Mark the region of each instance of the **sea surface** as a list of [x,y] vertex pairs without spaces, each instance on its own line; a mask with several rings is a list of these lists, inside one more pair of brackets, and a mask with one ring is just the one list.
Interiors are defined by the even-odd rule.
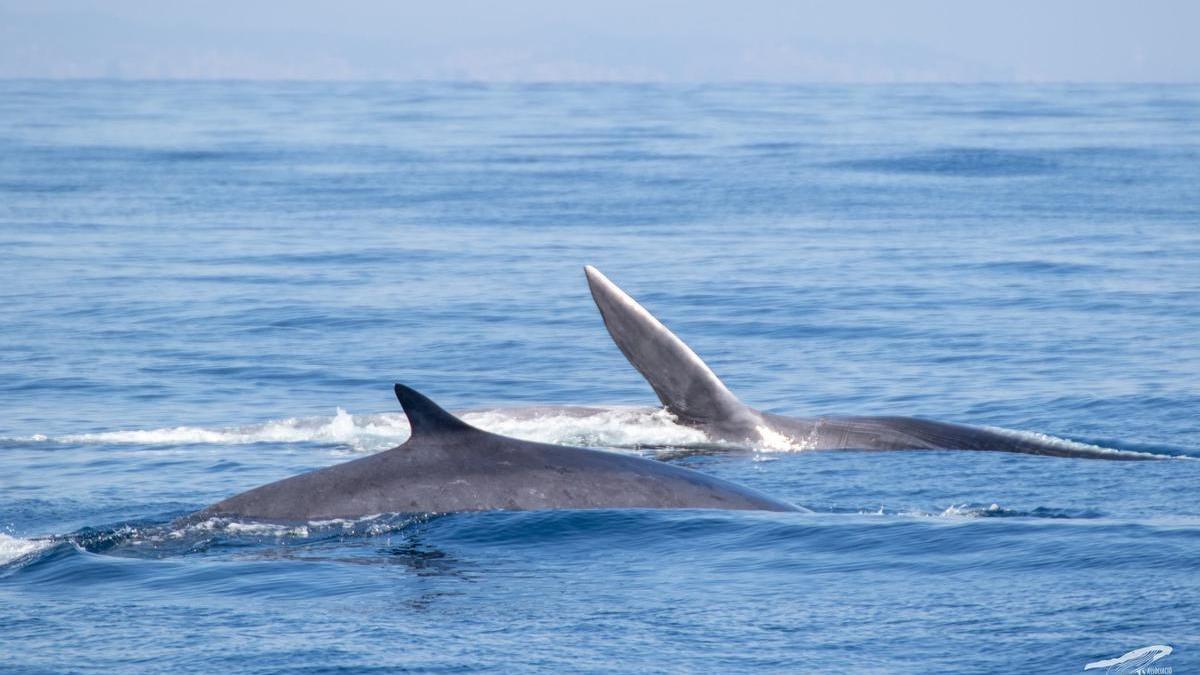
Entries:
[[[729,86],[7,81],[0,83],[0,665],[2,673],[526,671],[771,672],[1070,672],[1151,644],[1175,650],[1154,667],[1200,670],[1200,86]],[[172,519],[261,483],[395,446],[409,433],[391,390],[394,381],[415,387],[478,425],[512,435],[659,458],[747,484],[814,513],[619,510],[395,516],[279,526],[213,520],[177,529]],[[654,393],[611,343],[586,289],[582,266],[593,263],[683,337],[748,405],[783,414],[899,414],[1041,433],[1092,445],[1172,456],[1160,462],[1114,462],[970,452],[808,452],[777,448],[717,448],[654,407]],[[519,416],[503,408],[544,404],[601,406],[595,416]]]

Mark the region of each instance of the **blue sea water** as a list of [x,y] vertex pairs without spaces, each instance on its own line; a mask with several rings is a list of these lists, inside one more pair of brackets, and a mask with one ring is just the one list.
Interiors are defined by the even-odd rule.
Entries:
[[[7,672],[705,671],[892,672],[1066,672],[1155,643],[1175,648],[1158,666],[1191,673],[1200,659],[1200,177],[1200,86],[736,86],[213,83],[7,81],[0,87],[0,669]],[[172,518],[264,482],[394,446],[408,434],[390,389],[399,380],[483,426],[512,435],[654,456],[747,484],[815,511],[811,514],[621,511],[414,515],[282,527],[213,521],[176,531]],[[783,414],[899,414],[1038,432],[1106,447],[1182,456],[1162,462],[1107,462],[968,452],[690,452],[706,440],[650,410],[654,394],[609,340],[587,292],[581,265],[594,263],[691,344],[746,403]],[[486,408],[579,403],[612,408],[601,416],[521,418]]]

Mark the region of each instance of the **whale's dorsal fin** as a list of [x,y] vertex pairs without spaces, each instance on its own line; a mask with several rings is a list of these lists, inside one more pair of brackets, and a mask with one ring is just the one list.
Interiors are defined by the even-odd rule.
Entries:
[[440,407],[424,395],[409,387],[398,383],[394,385],[395,393],[411,426],[411,437],[442,433],[472,431],[479,431]]
[[625,356],[646,379],[668,410],[685,421],[722,425],[755,414],[734,396],[712,370],[690,348],[644,308],[594,267],[584,266],[591,292],[611,336]]

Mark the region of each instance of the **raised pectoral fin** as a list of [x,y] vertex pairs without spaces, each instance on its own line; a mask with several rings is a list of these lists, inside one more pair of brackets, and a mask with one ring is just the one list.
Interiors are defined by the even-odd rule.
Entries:
[[720,423],[748,416],[749,409],[736,398],[700,357],[642,306],[594,267],[586,266],[585,271],[591,292],[611,336],[627,359],[644,376],[666,408],[686,422]]

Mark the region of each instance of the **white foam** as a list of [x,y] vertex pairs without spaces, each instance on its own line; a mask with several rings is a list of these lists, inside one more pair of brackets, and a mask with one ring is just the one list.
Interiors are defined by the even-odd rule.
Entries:
[[942,511],[940,516],[945,517],[962,517],[971,518],[980,517],[985,513],[995,513],[1001,511],[1001,507],[997,503],[993,503],[985,508],[968,504],[951,505]]
[[51,546],[53,542],[49,540],[33,540],[17,538],[0,532],[0,566],[6,565],[10,563],[35,554]]
[[964,503],[962,504],[952,504],[939,512],[931,512],[914,509],[908,509],[897,511],[886,510],[881,504],[877,510],[858,510],[859,515],[882,516],[896,516],[914,518],[978,518],[990,514],[996,514],[1004,510],[998,503],[993,503],[989,506],[981,506]]
[[[176,539],[199,533],[225,533],[236,535],[263,537],[298,537],[303,538],[309,536],[309,528],[304,525],[285,525],[256,522],[243,522],[216,517],[188,525],[181,529],[171,530],[164,535],[168,538]],[[150,541],[159,541],[163,540],[163,535],[152,535],[145,538]]]
[[1167,456],[1153,453],[1115,449],[1071,440],[1043,433],[995,427],[985,426],[981,428],[1017,439],[1029,441],[1054,448],[1068,451],[1081,452],[1089,452],[1099,454],[1107,454],[1117,456],[1159,457]]
[[[287,443],[313,442],[338,445],[355,452],[375,452],[393,447],[407,440],[411,431],[403,413],[351,414],[339,407],[333,417],[290,418],[237,427],[211,428],[184,426],[139,430],[122,430],[48,437],[40,434],[24,440],[43,442],[155,445]],[[488,410],[465,413],[461,417],[470,424],[492,432],[527,440],[556,444],[622,448],[653,447],[685,447],[710,442],[702,431],[680,425],[666,410],[645,408],[597,408],[581,415],[578,410],[557,411],[552,408],[543,412]]]
[[761,452],[801,452],[812,448],[816,444],[811,440],[798,441],[764,425],[755,427],[761,439],[754,445],[754,449]]
[[353,519],[341,518],[309,521],[303,524],[281,524],[238,520],[224,517],[214,517],[187,525],[181,528],[163,531],[140,533],[134,531],[132,535],[140,535],[144,539],[133,543],[160,542],[169,539],[181,539],[198,535],[220,534],[249,537],[277,538],[295,538],[302,539],[325,533],[364,533],[370,535],[384,534],[421,519],[421,517],[409,517],[398,521],[389,514],[372,514]]
[[[493,409],[463,413],[461,417],[470,424],[492,432],[521,439],[563,445],[632,449],[713,447],[714,443],[703,431],[680,424],[666,409],[623,407],[570,408],[532,408]],[[408,423],[402,412],[353,415],[338,406],[333,417],[288,418],[235,427],[211,428],[183,426],[141,430],[121,430],[50,437],[39,434],[21,440],[36,442],[51,442],[156,445],[287,443],[319,443],[337,446],[339,452],[368,453],[387,449],[403,443],[411,435]],[[994,432],[1068,450],[1117,455],[1154,456],[1147,453],[1110,449],[1039,433],[987,427]],[[802,452],[816,447],[815,428],[811,437],[795,439],[763,425],[757,429],[760,439],[750,448],[761,453]]]
[[199,427],[182,426],[143,430],[125,430],[80,434],[72,434],[51,438],[41,435],[29,438],[35,442],[50,440],[73,443],[133,444],[152,445],[212,444],[233,445],[270,442],[279,443],[317,442],[347,446],[356,451],[370,452],[388,448],[403,442],[410,435],[407,421],[401,413],[388,413],[369,415],[352,415],[339,406],[333,417],[289,418],[252,425],[211,429]]
[[675,417],[663,409],[631,408],[601,408],[590,414],[582,415],[551,411],[531,416],[513,416],[502,410],[484,411],[464,414],[463,419],[473,425],[491,432],[538,442],[580,446],[620,448],[636,448],[642,446],[667,447],[686,447],[710,442],[703,431],[678,424]]

